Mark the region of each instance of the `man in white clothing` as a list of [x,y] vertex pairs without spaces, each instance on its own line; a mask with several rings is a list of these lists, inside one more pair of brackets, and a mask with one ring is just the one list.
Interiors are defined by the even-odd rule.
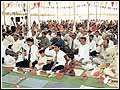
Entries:
[[52,63],[50,63],[54,65],[51,67],[51,68],[53,72],[57,72],[55,71],[64,69],[65,63],[66,65],[67,55],[61,50],[60,49],[60,45],[56,43],[55,45],[54,43],[54,49],[53,49],[48,52],[47,51],[47,55],[54,57],[53,58],[54,64]]
[[94,39],[96,43],[97,46],[99,42],[102,38],[102,36],[100,36],[99,31],[96,31],[94,37]]
[[88,44],[86,44],[86,37],[81,37],[80,39],[80,43],[79,48],[78,55],[75,55],[75,58],[76,60],[81,62],[84,63],[89,61],[89,51],[90,49]]
[[24,60],[20,62],[16,63],[16,67],[35,67],[35,64],[37,64],[37,60],[38,48],[37,46],[32,43],[34,43],[34,39],[32,38],[28,38],[26,39],[27,43],[28,44],[23,45],[23,48],[26,52],[26,58],[24,58]]
[[90,52],[90,56],[96,56],[97,52],[96,51],[96,42],[93,40],[94,36],[93,35],[89,35],[89,40]]

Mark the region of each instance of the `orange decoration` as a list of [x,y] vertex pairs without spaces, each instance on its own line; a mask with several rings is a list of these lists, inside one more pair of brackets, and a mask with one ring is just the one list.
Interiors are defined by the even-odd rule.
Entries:
[[7,70],[8,73],[12,71],[13,67],[8,67]]
[[57,79],[59,80],[63,78],[64,77],[64,73],[60,72],[62,73],[57,73],[56,76]]

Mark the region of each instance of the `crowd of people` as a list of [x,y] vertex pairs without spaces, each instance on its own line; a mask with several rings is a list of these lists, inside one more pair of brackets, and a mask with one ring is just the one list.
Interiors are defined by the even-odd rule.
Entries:
[[[107,20],[103,20],[99,21],[91,20],[89,26],[89,31],[87,28],[87,20],[85,20],[81,22],[75,24],[76,30],[77,31],[73,31],[73,27],[74,25],[73,21],[67,20],[58,21],[54,20],[49,20],[47,21],[43,21],[39,23],[38,24],[34,21],[30,29],[28,28],[28,24],[25,22],[20,23],[16,22],[11,25],[3,25],[2,28],[2,63],[5,64],[15,64],[14,67],[21,67],[34,68],[37,70],[42,70],[52,74],[61,70],[65,72],[70,75],[75,75],[75,73],[73,69],[77,63],[82,64],[86,64],[90,63],[98,65],[103,64],[111,64],[113,61],[118,62],[118,59],[116,59],[118,53],[118,49],[116,49],[118,45],[118,21],[116,20],[108,22]],[[11,18],[11,22],[15,22],[13,18]],[[114,65],[115,67],[118,68],[117,65]],[[117,73],[116,69],[113,70]],[[27,17],[25,19],[27,22]]]

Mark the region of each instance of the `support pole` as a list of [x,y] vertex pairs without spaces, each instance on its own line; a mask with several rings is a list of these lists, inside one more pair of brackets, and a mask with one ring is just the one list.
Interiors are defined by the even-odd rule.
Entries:
[[97,21],[97,1],[96,3],[96,23]]
[[31,27],[31,23],[30,16],[30,3],[31,2],[27,1],[27,19],[28,29],[32,28]]
[[88,6],[88,19],[87,28],[88,32],[90,28],[89,27],[89,6],[90,6],[89,2],[87,2]]
[[76,20],[75,15],[75,1],[73,2],[74,14],[74,24],[73,29],[74,33],[76,31],[75,22],[76,22],[75,18]]
[[1,3],[3,4],[3,13],[2,13],[4,17],[4,20],[3,18],[4,22],[4,25],[6,25],[5,18],[5,2]]
[[57,22],[58,20],[58,2],[56,2],[57,6]]

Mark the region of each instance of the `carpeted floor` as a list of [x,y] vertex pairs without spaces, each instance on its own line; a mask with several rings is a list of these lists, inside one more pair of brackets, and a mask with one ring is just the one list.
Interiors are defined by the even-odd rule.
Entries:
[[[43,80],[47,80],[49,82],[42,88],[45,88],[50,87],[48,86],[55,82],[59,82],[63,83],[76,85],[79,86],[83,85],[97,88],[113,88],[115,87],[111,87],[109,86],[104,84],[100,84],[98,83],[98,79],[92,78],[88,78],[87,80],[83,81],[81,75],[80,77],[76,77],[66,76],[65,74],[64,78],[63,78],[59,80],[58,80],[54,77],[49,78],[45,77],[41,77],[36,75],[32,75],[28,73],[26,74],[21,74],[13,72],[8,73],[6,72],[6,68],[2,67],[2,76],[10,74],[9,75],[15,76],[19,76],[29,78],[31,78]],[[7,82],[2,82],[2,88],[11,88],[15,85],[7,83],[5,83]],[[22,88],[28,88],[23,86],[22,86]],[[21,81],[17,84],[19,84],[23,81]]]

